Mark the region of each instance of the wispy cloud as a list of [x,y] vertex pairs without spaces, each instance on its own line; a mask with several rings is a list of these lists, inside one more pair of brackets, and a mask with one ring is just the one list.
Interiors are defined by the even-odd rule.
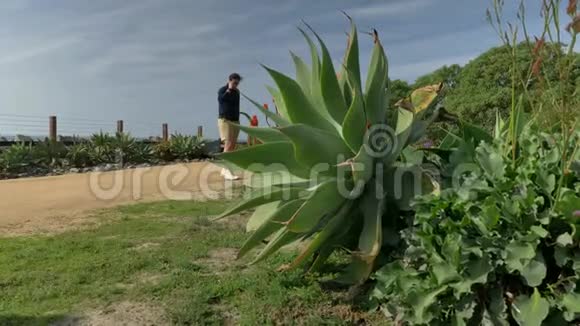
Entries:
[[367,6],[351,8],[348,12],[350,14],[354,17],[361,19],[373,17],[401,15],[411,13],[421,9],[423,9],[433,4],[433,0],[409,0],[405,1],[376,1],[372,4]]
[[0,65],[14,64],[21,63],[36,57],[41,57],[64,49],[74,44],[80,40],[76,38],[65,38],[63,39],[57,39],[46,43],[23,49],[18,49],[12,53],[8,53],[4,52],[4,55],[0,55]]
[[391,75],[395,78],[402,79],[410,81],[414,78],[430,72],[443,66],[448,65],[457,64],[464,65],[479,55],[479,52],[460,56],[452,56],[430,60],[419,61],[393,67],[391,70]]

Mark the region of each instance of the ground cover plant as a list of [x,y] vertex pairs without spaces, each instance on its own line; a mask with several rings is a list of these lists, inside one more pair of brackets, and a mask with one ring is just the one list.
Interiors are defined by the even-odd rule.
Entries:
[[[403,246],[399,256],[376,273],[377,286],[372,294],[387,315],[396,322],[437,325],[565,325],[578,323],[580,316],[580,240],[577,227],[580,220],[580,156],[579,151],[578,105],[573,81],[563,75],[558,80],[558,92],[546,91],[540,102],[528,87],[534,82],[546,82],[545,73],[554,68],[542,66],[543,41],[538,40],[528,78],[521,81],[517,62],[517,30],[508,24],[511,37],[505,36],[513,57],[510,119],[506,124],[497,113],[492,135],[479,127],[464,123],[459,127],[460,135],[449,134],[433,152],[437,154],[444,174],[451,177],[452,183],[437,196],[420,197],[414,206],[416,211],[412,225],[403,232]],[[549,26],[558,28],[560,1],[544,1],[546,29],[542,38],[555,31]],[[565,64],[555,70],[573,68],[578,57],[573,51],[577,31],[571,30],[572,38],[569,50],[558,59]],[[576,1],[569,1],[567,11],[571,18],[578,20]],[[496,1],[496,18],[499,25],[502,1]],[[565,53],[559,49],[555,55]],[[543,117],[548,111],[551,117]]]

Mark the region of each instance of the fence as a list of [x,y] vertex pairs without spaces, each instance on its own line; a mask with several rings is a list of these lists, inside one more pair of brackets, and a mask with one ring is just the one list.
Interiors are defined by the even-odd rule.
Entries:
[[[52,141],[57,141],[61,138],[76,136],[81,137],[88,136],[102,131],[108,133],[125,132],[130,125],[130,128],[133,135],[142,135],[142,138],[152,139],[168,140],[170,136],[170,127],[168,123],[157,124],[148,122],[128,121],[120,120],[112,121],[72,117],[64,117],[50,116],[46,117],[29,115],[9,114],[0,114],[0,143],[7,143],[14,142],[7,139],[2,139],[2,136],[7,134],[20,135],[43,138],[47,138]],[[203,137],[203,126],[197,126],[197,137]],[[159,129],[159,134],[154,131]]]

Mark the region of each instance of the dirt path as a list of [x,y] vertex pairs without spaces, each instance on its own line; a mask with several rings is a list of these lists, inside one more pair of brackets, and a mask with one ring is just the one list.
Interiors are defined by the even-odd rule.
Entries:
[[216,198],[223,193],[223,189],[230,188],[219,175],[220,167],[206,162],[193,163],[106,172],[98,172],[50,177],[20,179],[0,181],[0,235],[15,229],[22,231],[47,230],[58,228],[59,222],[75,223],[75,218],[90,210],[110,207],[133,202],[163,200],[182,200]]

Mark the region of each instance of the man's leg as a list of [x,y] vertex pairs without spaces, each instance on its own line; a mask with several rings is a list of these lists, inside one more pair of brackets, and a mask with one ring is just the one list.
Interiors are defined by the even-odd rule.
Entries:
[[[237,135],[234,129],[227,121],[223,119],[219,119],[218,124],[220,132],[220,136],[224,141],[224,152],[230,152],[235,150],[235,146],[237,141]],[[233,174],[230,170],[225,168],[220,172],[225,179],[235,180],[239,178]]]

